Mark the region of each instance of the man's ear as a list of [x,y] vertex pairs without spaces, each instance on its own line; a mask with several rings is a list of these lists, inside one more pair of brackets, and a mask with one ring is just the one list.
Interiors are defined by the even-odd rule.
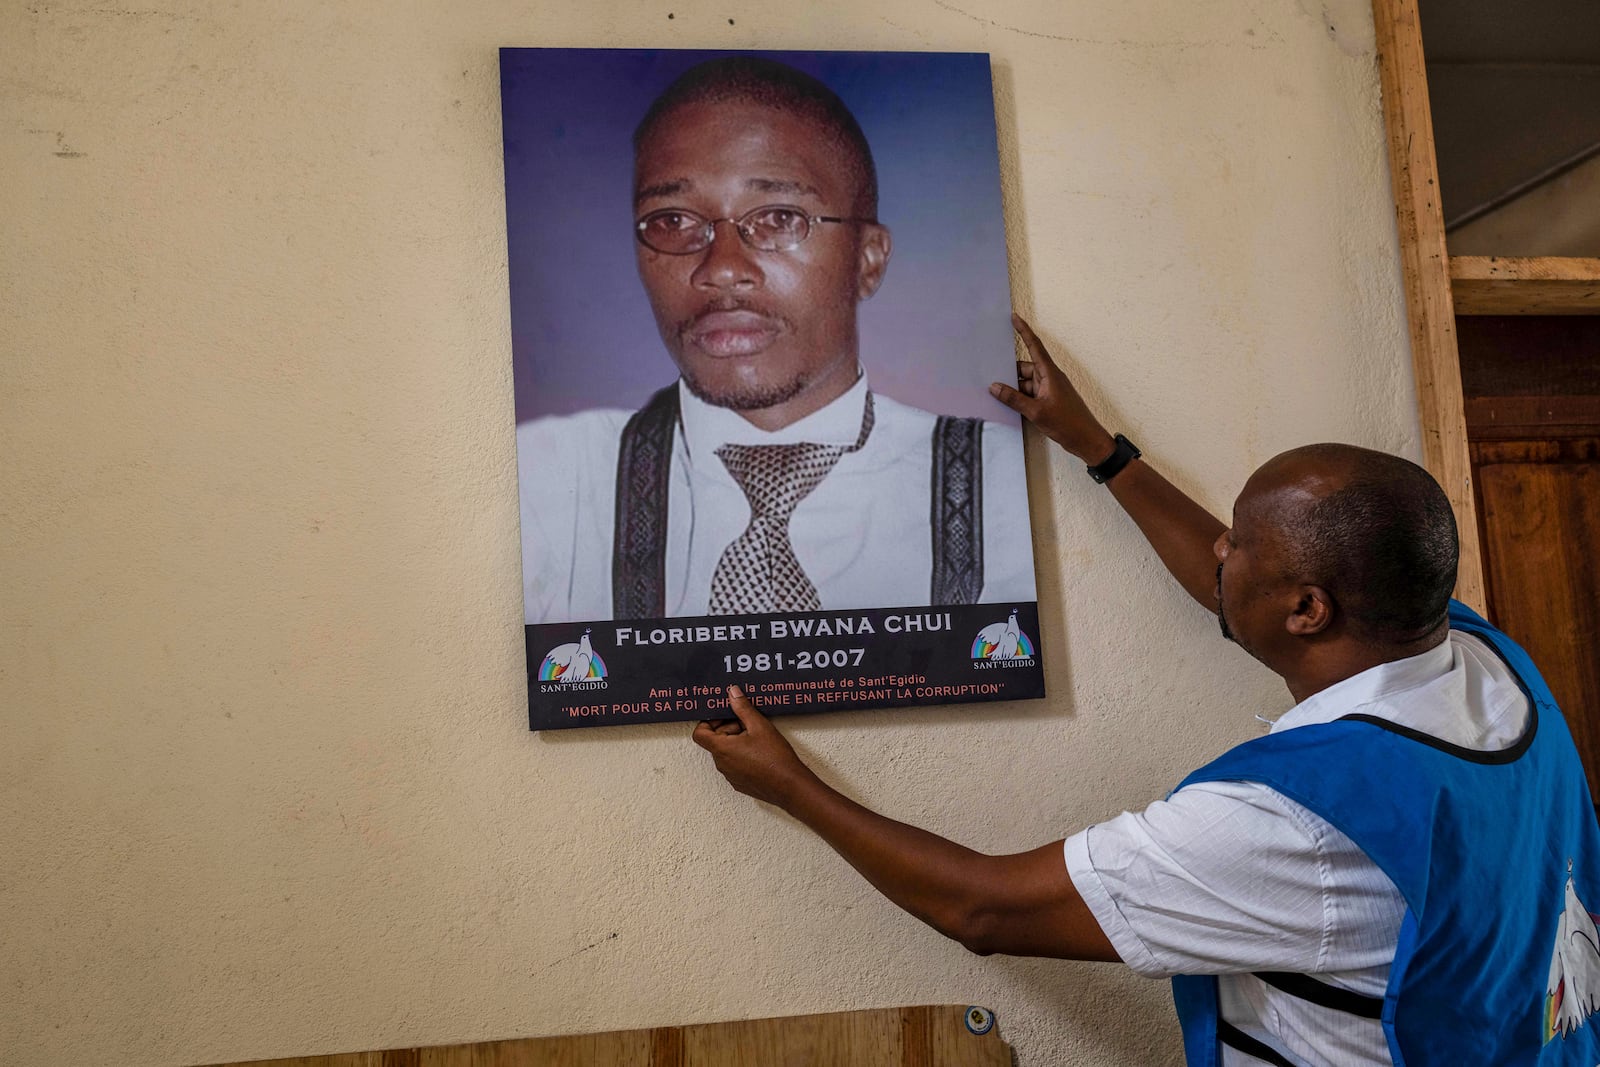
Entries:
[[1299,596],[1285,623],[1286,631],[1295,636],[1313,636],[1326,630],[1331,624],[1337,611],[1335,599],[1325,588],[1315,585],[1300,586]]
[[858,300],[868,300],[881,286],[892,252],[892,238],[888,228],[878,223],[862,223],[861,227],[860,242],[858,253]]

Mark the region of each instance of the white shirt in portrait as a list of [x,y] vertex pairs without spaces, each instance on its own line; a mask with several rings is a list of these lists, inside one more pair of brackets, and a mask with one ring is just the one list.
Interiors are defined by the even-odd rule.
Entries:
[[[930,600],[933,559],[930,524],[935,416],[874,393],[874,425],[863,448],[846,454],[796,509],[789,524],[790,544],[826,609],[923,606]],[[527,422],[517,428],[526,623],[608,620],[613,616],[612,564],[619,444],[630,410],[597,410]],[[857,443],[869,385],[863,374],[849,391],[820,410],[778,431],[762,431],[735,412],[704,403],[679,382],[680,419],[672,449],[666,544],[665,600],[668,617],[704,615],[708,612],[713,574],[725,548],[743,532],[751,516],[747,498],[715,452],[723,444]],[[1016,427],[985,421],[982,436],[982,506],[984,577],[979,603],[1036,601],[1021,433]]]

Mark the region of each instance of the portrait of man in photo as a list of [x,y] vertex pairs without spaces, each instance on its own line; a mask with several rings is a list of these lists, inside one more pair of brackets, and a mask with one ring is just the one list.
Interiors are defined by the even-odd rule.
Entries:
[[[623,136],[632,162],[623,204],[599,205],[591,193],[576,196],[577,214],[613,219],[631,210],[632,290],[555,294],[596,243],[629,241],[620,224],[585,233],[570,249],[540,247],[540,265],[523,267],[518,252],[554,232],[540,229],[519,243],[514,175],[541,162],[513,141],[513,64],[572,54],[506,49],[508,224],[511,236],[525,620],[528,624],[958,604],[1031,604],[1036,598],[1020,428],[1012,414],[988,398],[982,383],[1010,375],[1012,354],[997,182],[958,176],[953,191],[924,167],[920,202],[885,203],[869,136],[838,92],[794,63],[751,52],[697,58],[656,88]],[[863,308],[896,278],[896,216],[915,217],[906,232],[926,250],[947,230],[987,251],[935,269],[979,276],[990,290],[968,307],[909,290],[900,311],[864,344]],[[601,340],[635,305],[647,309],[654,342]],[[916,97],[917,84],[871,71],[875,56],[857,56],[861,87]],[[519,272],[545,287],[539,311],[518,318]],[[620,58],[658,80],[681,52]],[[582,116],[571,115],[543,152],[586,151],[570,142]],[[991,109],[987,143],[950,143],[945,151],[995,159]],[[982,76],[983,107],[990,107],[986,57],[961,56],[967,74]],[[552,327],[552,314],[592,301],[593,311]],[[964,351],[926,330],[960,334]],[[982,325],[951,326],[945,319],[962,314]],[[572,359],[549,358],[562,345],[578,350]],[[570,211],[570,205],[542,204],[545,215]],[[923,276],[907,267],[905,284],[916,287]]]

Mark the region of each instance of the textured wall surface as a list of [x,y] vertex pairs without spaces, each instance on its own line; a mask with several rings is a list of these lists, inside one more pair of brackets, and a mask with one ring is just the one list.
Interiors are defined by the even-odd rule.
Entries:
[[[0,6],[0,984],[0,1059],[9,1064],[185,1063],[944,1001],[990,1004],[1024,1064],[1167,1064],[1178,1048],[1165,988],[1109,966],[973,957],[894,910],[798,825],[726,789],[680,724],[536,736],[525,729],[496,59],[500,44],[975,50],[993,53],[1014,293],[1111,422],[1220,514],[1252,467],[1283,448],[1320,438],[1419,452],[1369,16],[1361,0],[984,0],[680,0],[328,2],[17,0]],[[1026,705],[819,716],[790,727],[798,745],[850,794],[982,849],[1027,848],[1154,796],[1290,702],[1278,681],[1216,636],[1214,621],[1178,592],[1110,499],[1064,456],[1029,438],[1050,700]]]

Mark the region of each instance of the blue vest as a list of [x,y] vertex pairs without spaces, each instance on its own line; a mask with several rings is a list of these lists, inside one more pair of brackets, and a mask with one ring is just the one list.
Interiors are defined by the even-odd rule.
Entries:
[[[1395,1065],[1418,1067],[1600,1065],[1600,994],[1600,952],[1594,923],[1583,903],[1600,908],[1600,828],[1573,740],[1547,688],[1525,651],[1470,610],[1452,601],[1450,625],[1485,641],[1505,660],[1532,702],[1524,736],[1510,749],[1484,753],[1457,748],[1381,719],[1358,715],[1269,735],[1238,746],[1181,783],[1227,780],[1260,782],[1305,807],[1351,838],[1396,885],[1406,905],[1386,995],[1381,999],[1350,994],[1305,975],[1259,974],[1260,979],[1301,998],[1381,1021]],[[1223,1042],[1276,1064],[1289,1061],[1218,1019],[1217,981],[1213,976],[1181,976],[1172,982],[1189,1067],[1215,1067]]]

